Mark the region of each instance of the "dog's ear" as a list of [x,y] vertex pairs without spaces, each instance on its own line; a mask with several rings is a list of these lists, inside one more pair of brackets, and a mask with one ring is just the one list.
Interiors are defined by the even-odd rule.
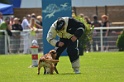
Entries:
[[56,51],[54,50],[50,50],[50,52],[48,53],[52,54],[56,54]]
[[49,52],[54,60],[56,57],[56,51],[54,50],[50,50],[50,52]]

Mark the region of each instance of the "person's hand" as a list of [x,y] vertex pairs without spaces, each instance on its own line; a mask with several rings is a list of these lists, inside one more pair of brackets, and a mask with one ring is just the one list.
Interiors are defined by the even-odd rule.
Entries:
[[39,30],[36,28],[33,29],[35,32]]
[[78,39],[77,38],[76,36],[72,36],[71,38],[72,42],[74,42]]
[[38,29],[36,28],[31,28],[31,31],[38,32]]
[[64,46],[64,43],[63,42],[59,42],[58,45],[60,47]]
[[31,31],[33,31],[33,28],[31,28]]

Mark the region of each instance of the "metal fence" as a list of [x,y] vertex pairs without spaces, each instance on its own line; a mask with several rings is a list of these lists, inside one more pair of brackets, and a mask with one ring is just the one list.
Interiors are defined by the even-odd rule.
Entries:
[[[12,34],[14,35],[10,36],[9,36],[6,31],[0,30],[0,34],[1,32],[0,37],[0,54],[17,53],[15,54],[22,53],[23,53],[24,49],[24,46],[27,46],[28,49],[29,47],[29,52],[27,53],[30,53],[30,49],[31,43],[33,39],[37,40],[39,46],[38,51],[38,52],[42,52],[43,48],[42,35],[42,29],[38,29],[38,31],[37,31],[34,39],[34,35],[33,37],[30,31],[31,30],[23,30],[22,32],[20,31],[12,30]],[[28,44],[25,45],[24,41],[25,42],[29,44],[27,45]]]
[[[118,51],[118,49],[116,45],[116,40],[117,42],[118,34],[119,36],[122,31],[123,31],[124,27],[96,27],[95,29],[94,27],[93,38],[93,42],[92,40],[91,44],[90,48],[91,46],[91,51]],[[107,28],[109,31],[108,32],[108,36],[105,35]]]
[[[108,48],[107,52],[108,51],[117,51],[118,49],[116,45],[116,43],[118,36],[124,27],[108,27],[110,28],[106,27],[108,28],[104,27],[96,27],[98,28],[94,28],[93,37],[91,42],[88,43],[90,43],[89,47],[89,51],[105,51],[105,48]],[[32,36],[30,30],[23,30],[23,32],[12,30],[13,36],[11,36],[11,37],[7,35],[6,31],[0,30],[0,54],[17,53],[15,54],[19,53],[23,53],[24,49],[24,44],[25,32],[28,32],[29,34],[29,35],[26,40],[27,43],[28,41],[29,45],[30,46],[31,46]],[[38,42],[39,47],[38,51],[41,52],[42,52],[43,48],[42,36],[43,30],[41,29],[40,28],[36,34],[36,38],[35,38]],[[108,29],[109,29],[109,33],[107,37],[103,34],[105,34],[105,32],[104,30]],[[5,33],[4,34],[4,35],[1,34]]]

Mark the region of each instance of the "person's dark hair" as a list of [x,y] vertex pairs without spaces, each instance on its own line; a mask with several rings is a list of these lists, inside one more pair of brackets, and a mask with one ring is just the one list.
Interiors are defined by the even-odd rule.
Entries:
[[22,23],[22,21],[19,17],[19,21],[18,19],[19,23]]
[[32,13],[31,16],[32,18],[36,18],[36,14],[34,13]]
[[65,22],[63,18],[59,18],[57,21],[56,30],[59,31],[62,29],[65,24]]
[[10,21],[10,17],[6,17],[5,20],[6,21]]
[[96,20],[98,19],[97,15],[93,15],[93,19]]

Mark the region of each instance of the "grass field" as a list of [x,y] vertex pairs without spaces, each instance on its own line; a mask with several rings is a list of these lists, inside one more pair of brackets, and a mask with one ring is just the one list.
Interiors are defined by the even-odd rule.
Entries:
[[[39,75],[37,75],[37,67],[31,68],[27,68],[32,64],[31,55],[0,55],[0,82],[124,82],[124,52],[107,52],[103,53],[98,52],[94,53],[85,53],[84,56],[80,56],[80,60],[81,68],[80,66],[81,74],[74,74],[69,61],[68,56],[62,56],[60,57],[60,61],[57,66],[57,68],[59,72],[59,74],[47,75],[43,75],[43,69],[41,69],[41,74]],[[38,55],[41,56],[41,54]]]

